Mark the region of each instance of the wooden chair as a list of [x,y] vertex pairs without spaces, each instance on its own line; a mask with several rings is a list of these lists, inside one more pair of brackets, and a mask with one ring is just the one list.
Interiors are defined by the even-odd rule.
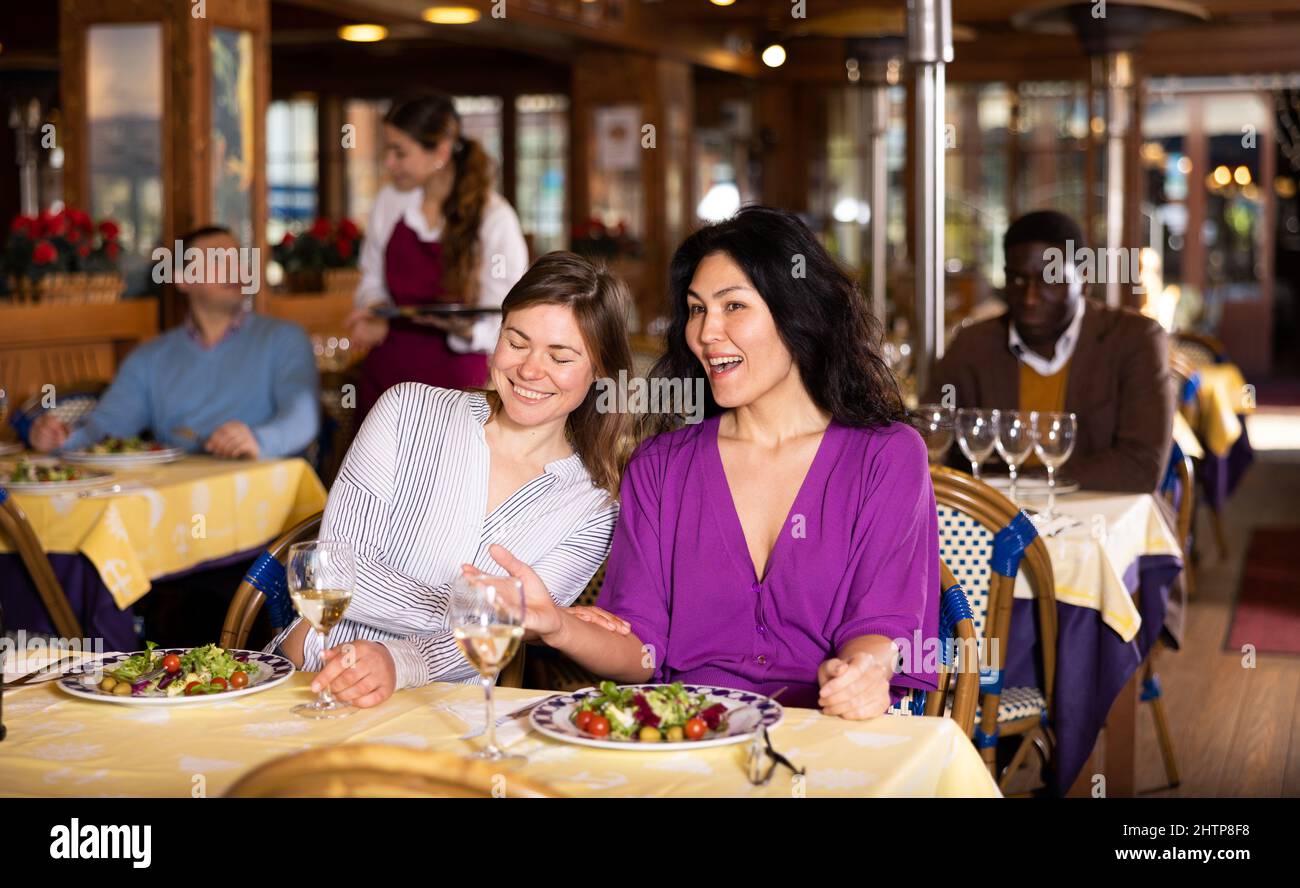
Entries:
[[291,544],[312,540],[318,532],[323,513],[315,513],[273,541],[250,569],[239,586],[229,606],[220,637],[220,647],[228,649],[240,649],[245,646],[254,622],[264,602],[268,603],[273,631],[277,632],[293,621],[295,610],[288,596],[285,567]]
[[1170,349],[1173,354],[1186,361],[1194,368],[1208,364],[1221,363],[1226,360],[1226,350],[1222,342],[1215,337],[1193,331],[1184,330],[1173,333],[1170,337]]
[[[933,465],[931,472],[937,506],[942,558],[967,594],[976,634],[983,640],[980,702],[974,740],[990,770],[1002,788],[1033,750],[1037,752],[1044,767],[1051,766],[1055,738],[1050,726],[1056,671],[1057,617],[1052,569],[1048,552],[1025,513],[992,488],[959,471]],[[1003,688],[1016,574],[1024,569],[1036,602],[1042,686]],[[1000,737],[1022,737],[1010,763],[999,773],[996,764],[996,748]]]
[[[1171,474],[1183,493],[1176,504],[1173,500],[1174,485],[1170,484],[1164,494],[1176,513],[1176,533],[1183,552],[1184,567],[1182,575],[1186,596],[1190,599],[1193,589],[1193,576],[1190,537],[1195,508],[1194,476],[1191,458],[1176,448],[1171,457]],[[1163,691],[1155,665],[1156,656],[1163,650],[1163,644],[1157,638],[1144,664],[1140,700],[1150,704],[1158,742],[1169,788],[1177,787],[1180,783],[1180,775],[1168,720],[1163,701]]]
[[373,797],[466,798],[510,797],[539,798],[559,797],[553,790],[514,774],[503,775],[499,764],[459,757],[448,753],[433,753],[395,745],[346,743],[341,745],[313,748],[277,758],[242,776],[226,793],[227,798],[293,798],[314,797],[337,798]]
[[[940,605],[939,640],[941,651],[937,690],[932,692],[910,691],[886,712],[890,715],[924,715],[934,717],[951,716],[969,739],[972,735],[979,698],[979,656],[973,616],[966,593],[942,559],[940,563],[942,597]],[[922,652],[913,652],[913,656],[926,654]]]
[[82,628],[41,544],[23,511],[4,488],[0,486],[0,530],[11,539],[24,566],[28,573],[59,637],[70,639],[84,638]]

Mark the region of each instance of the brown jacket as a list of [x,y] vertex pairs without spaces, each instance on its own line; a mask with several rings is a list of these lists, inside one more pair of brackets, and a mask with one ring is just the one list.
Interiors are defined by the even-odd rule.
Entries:
[[[1114,309],[1089,299],[1077,344],[1069,365],[1065,409],[1077,415],[1078,427],[1075,450],[1062,472],[1088,489],[1155,493],[1163,477],[1169,456],[1175,396],[1169,374],[1166,334],[1156,322],[1131,309]],[[1008,347],[1009,313],[962,329],[935,371],[926,402],[943,403],[943,385],[953,385],[956,407],[1019,409],[1019,363]]]

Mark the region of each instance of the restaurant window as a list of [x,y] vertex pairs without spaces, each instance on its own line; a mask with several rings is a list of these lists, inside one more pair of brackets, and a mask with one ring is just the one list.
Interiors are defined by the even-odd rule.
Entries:
[[267,119],[267,176],[269,192],[267,231],[268,242],[277,244],[288,230],[296,233],[309,225],[317,214],[318,160],[317,102],[313,97],[270,102]]
[[567,244],[566,172],[569,139],[568,118],[569,101],[565,95],[538,94],[517,96],[515,101],[517,142],[515,195],[517,211],[523,231],[529,238],[535,255],[566,248]]
[[946,95],[945,158],[945,269],[951,283],[967,298],[968,308],[988,294],[989,288],[1001,288],[1005,274],[1001,238],[1008,224],[1008,187],[1011,114],[1014,106],[1012,90],[1003,83],[950,85]]
[[254,81],[253,36],[250,31],[213,27],[209,42],[211,61],[210,139],[209,148],[212,189],[211,196],[212,220],[217,224],[229,228],[240,244],[251,245],[253,240],[254,141],[256,136]]
[[87,143],[90,183],[90,205],[84,208],[98,221],[109,216],[120,224],[121,267],[129,296],[151,290],[152,249],[162,241],[163,204],[162,165],[163,65],[161,26],[157,24],[93,25],[87,29],[86,108],[89,131]]
[[1031,81],[1018,84],[1018,112],[1015,129],[1019,159],[1017,168],[1013,213],[1017,215],[1037,209],[1051,209],[1066,213],[1082,223],[1086,216],[1086,168],[1090,127],[1086,83],[1072,81]]

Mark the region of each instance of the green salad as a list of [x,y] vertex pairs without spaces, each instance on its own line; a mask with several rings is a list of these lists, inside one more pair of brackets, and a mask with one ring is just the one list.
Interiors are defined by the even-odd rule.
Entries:
[[50,483],[82,480],[83,474],[76,468],[61,464],[51,465],[38,465],[25,458],[20,458],[9,474],[9,483]]
[[132,655],[104,676],[98,687],[104,692],[120,696],[192,696],[218,693],[247,687],[260,670],[258,664],[247,662],[247,654],[240,652],[232,653],[213,644],[184,651],[157,651],[155,642],[147,642],[145,651]]
[[611,681],[603,681],[600,687],[600,694],[586,697],[569,717],[579,730],[594,737],[635,742],[675,742],[700,740],[710,733],[725,729],[727,709],[723,703],[709,704],[709,695],[688,693],[681,682],[655,687],[620,687]]

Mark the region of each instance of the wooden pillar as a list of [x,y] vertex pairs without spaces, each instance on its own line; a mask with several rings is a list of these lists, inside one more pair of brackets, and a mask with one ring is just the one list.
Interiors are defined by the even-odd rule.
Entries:
[[348,215],[346,187],[346,161],[342,144],[342,128],[344,124],[343,97],[336,93],[318,94],[317,109],[318,180],[317,187],[318,201],[317,216],[334,219]]

